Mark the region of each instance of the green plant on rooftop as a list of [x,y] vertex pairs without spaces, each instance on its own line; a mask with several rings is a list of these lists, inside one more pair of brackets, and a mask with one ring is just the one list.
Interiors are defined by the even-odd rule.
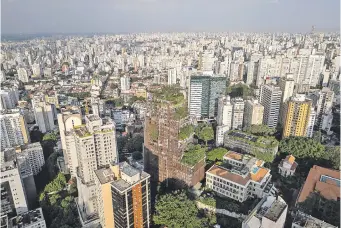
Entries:
[[223,148],[216,148],[212,150],[208,152],[207,151],[206,160],[210,163],[214,163],[218,161],[222,162],[221,161],[223,160],[223,156],[228,152],[227,149]]
[[183,105],[184,106],[181,106],[175,109],[175,111],[174,115],[175,119],[179,120],[184,118],[188,116],[188,110],[187,106]]
[[184,96],[180,91],[180,88],[176,86],[165,86],[160,89],[152,92],[154,101],[166,101],[170,102],[174,105],[182,105],[184,101],[185,101]]
[[314,159],[323,157],[325,152],[325,147],[319,142],[313,139],[304,137],[289,137],[282,140],[281,140],[279,148],[281,152],[282,153],[291,154],[297,158],[314,158]]
[[196,165],[199,161],[205,158],[206,148],[203,148],[199,145],[197,145],[189,144],[187,149],[184,153],[181,162],[190,166],[192,166]]
[[191,136],[194,132],[194,126],[190,124],[188,125],[187,125],[181,128],[179,134],[179,140],[184,140]]
[[214,208],[216,208],[216,199],[213,197],[207,197],[201,196],[196,200],[199,202],[208,206],[210,206]]
[[[242,141],[251,145],[266,149],[271,149],[277,147],[279,144],[275,137],[269,136],[257,136],[247,133],[238,130],[234,130],[229,132],[229,137],[233,139],[238,141]],[[232,135],[233,132],[242,134],[246,136],[256,137],[256,141],[249,140],[248,138],[244,137],[240,137]]]
[[206,126],[204,127],[200,130],[200,131],[198,135],[199,139],[203,140],[203,142],[204,140],[207,147],[207,142],[210,140],[214,139],[214,132],[212,126]]
[[152,123],[150,123],[149,128],[149,133],[150,137],[153,141],[157,141],[159,134],[158,128],[156,124]]
[[262,152],[256,149],[255,148],[252,152],[252,153],[256,158],[265,161],[263,162],[267,162],[269,163],[273,162],[273,161],[275,157],[273,154],[274,153],[268,152]]
[[276,129],[275,128],[271,128],[266,125],[251,125],[251,126],[246,128],[245,131],[252,134],[259,136],[264,136],[273,135],[276,131]]

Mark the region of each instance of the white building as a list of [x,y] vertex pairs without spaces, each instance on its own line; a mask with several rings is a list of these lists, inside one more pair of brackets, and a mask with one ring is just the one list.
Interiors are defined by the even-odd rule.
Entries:
[[260,98],[260,102],[264,107],[263,124],[264,124],[272,128],[273,128],[277,127],[280,105],[282,96],[282,92],[279,87],[278,87],[271,85],[262,85],[261,87]]
[[35,63],[35,64],[32,65],[32,70],[33,74],[32,76],[33,78],[37,78],[41,77],[42,71],[40,64]]
[[282,98],[281,102],[283,103],[287,101],[292,95],[293,97],[295,83],[293,79],[293,74],[287,74],[285,77],[280,79],[279,84],[278,84],[282,92]]
[[243,126],[248,127],[249,127],[252,125],[261,125],[263,122],[264,106],[260,104],[259,104],[258,100],[252,99],[253,100],[249,100],[245,101],[244,112],[244,117]]
[[11,87],[13,88],[4,88],[1,90],[0,91],[0,110],[7,109],[13,109],[17,106],[19,98],[19,93],[17,88],[15,87]]
[[295,157],[291,155],[287,155],[285,159],[282,159],[282,160],[278,166],[279,170],[279,174],[285,177],[294,175],[296,169],[299,163],[295,162]]
[[250,60],[247,65],[247,75],[246,84],[249,85],[253,84],[255,81],[257,77],[258,72],[257,69],[256,65],[258,65],[258,61],[262,58],[262,55],[257,53],[253,54],[252,53]]
[[315,87],[318,83],[320,78],[320,74],[323,72],[323,68],[325,59],[325,56],[323,55],[310,55],[308,61],[307,68],[305,73],[305,77],[304,81],[308,83],[311,86]]
[[3,111],[0,116],[1,132],[1,151],[5,148],[7,148],[15,146],[23,145],[30,142],[29,134],[26,122],[23,115],[20,113],[18,109],[13,109],[11,110]]
[[217,126],[216,131],[216,146],[219,147],[217,146],[222,146],[224,143],[224,137],[225,133],[229,131],[231,129],[230,126],[226,125],[221,125],[223,126]]
[[243,63],[237,62],[231,62],[230,69],[229,78],[230,82],[238,82],[243,81],[244,67]]
[[220,126],[227,126],[229,131],[232,127],[232,113],[233,107],[231,103],[230,96],[225,96],[227,97],[220,97],[218,101],[218,106],[217,121],[217,125]]
[[310,215],[304,213],[298,210],[294,216],[291,228],[337,228],[337,227],[327,223]]
[[130,90],[130,78],[124,75],[124,76],[120,78],[121,86],[121,91],[125,92],[126,91]]
[[31,210],[22,214],[16,216],[9,220],[9,228],[45,228],[47,227],[45,221],[43,213],[41,208],[36,208],[38,209]]
[[29,77],[26,69],[24,68],[19,68],[18,71],[18,78],[21,82],[26,83],[29,81]]
[[53,111],[54,107],[52,107],[52,104],[50,104],[44,101],[38,101],[33,99],[32,102],[33,107],[35,116],[36,124],[38,125],[39,129],[42,133],[45,133],[54,130],[55,127],[54,122],[54,115]]
[[264,161],[258,159],[251,156],[229,151],[223,158],[224,162],[230,165],[230,169],[221,166],[213,165],[206,173],[206,186],[211,189],[219,195],[226,197],[231,198],[240,202],[243,202],[249,198],[261,198],[268,195],[274,195],[276,190],[271,182],[271,177],[270,170],[264,167]]
[[334,96],[334,92],[329,89],[330,88],[325,87],[319,92],[318,96],[317,105],[316,119],[315,123],[321,130],[322,125],[323,115],[331,113],[332,109],[333,102]]
[[307,128],[307,133],[306,137],[310,137],[310,139],[313,135],[313,132],[315,123],[316,113],[314,108],[312,107],[311,109],[309,118]]
[[171,68],[173,69],[169,69],[168,72],[168,85],[172,85],[177,83],[177,72],[176,68]]
[[26,158],[32,170],[33,174],[33,175],[37,175],[42,169],[42,167],[45,163],[42,146],[40,146],[42,145],[38,142],[35,143],[27,144],[24,146],[22,146],[20,151],[17,150],[17,153],[18,152]]
[[242,129],[243,124],[244,108],[244,103],[243,99],[238,97],[239,98],[233,98],[231,102],[232,104],[233,109],[232,114],[232,129]]
[[284,200],[279,196],[278,197],[272,196],[268,196],[263,198],[245,219],[242,223],[242,228],[283,228],[284,226],[288,209],[288,206]]

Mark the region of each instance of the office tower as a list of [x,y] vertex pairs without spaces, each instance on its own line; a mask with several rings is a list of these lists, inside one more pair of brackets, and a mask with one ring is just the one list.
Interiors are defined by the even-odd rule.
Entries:
[[[77,155],[77,161],[70,161],[74,164],[78,163],[77,174],[78,198],[77,202],[82,218],[88,218],[97,215],[96,187],[94,181],[95,175],[94,170],[109,165],[113,162],[117,162],[117,156],[115,132],[115,126],[112,120],[107,118],[102,119],[95,115],[85,115],[85,126],[83,125],[75,126],[70,134],[73,135],[73,140],[66,138],[66,147],[75,148]],[[71,160],[74,158],[71,155]]]
[[256,207],[252,209],[250,214],[246,217],[242,223],[242,228],[275,228],[273,227],[279,228],[283,228],[285,224],[288,207],[287,203],[279,196],[265,196],[256,206]]
[[263,106],[260,104],[259,104],[258,100],[252,99],[253,100],[249,100],[245,101],[244,114],[244,127],[249,127],[252,125],[261,125],[263,122],[264,106]]
[[248,68],[247,75],[246,84],[248,85],[255,84],[257,76],[258,70],[258,62],[262,57],[262,55],[257,53],[253,54],[252,53],[250,60],[247,65],[247,70]]
[[26,83],[30,80],[29,79],[27,71],[25,68],[19,68],[18,71],[18,78],[21,82]]
[[309,84],[309,85],[314,87],[318,85],[319,83],[320,75],[323,71],[323,68],[325,60],[325,56],[323,55],[310,55],[308,61],[307,68],[305,73],[305,77],[304,81]]
[[278,85],[280,88],[282,92],[282,98],[281,102],[283,103],[287,101],[291,96],[293,96],[294,89],[295,83],[293,79],[293,75],[291,74],[287,74],[285,77],[281,78]]
[[33,106],[36,123],[38,125],[39,129],[42,133],[45,133],[54,130],[55,127],[54,122],[54,108],[51,104],[44,101],[43,98],[39,97],[35,97],[32,101],[32,106]]
[[282,92],[279,87],[278,87],[271,85],[263,85],[261,86],[260,99],[260,104],[264,106],[263,124],[264,124],[272,128],[273,128],[277,127],[279,112],[280,105],[282,94]]
[[308,127],[309,127],[310,113],[312,106],[312,102],[310,99],[306,99],[305,95],[303,94],[296,94],[296,96],[291,98],[290,100],[286,102],[283,109],[285,118],[284,117],[283,128],[283,137],[296,136],[300,136],[304,137],[307,135]]
[[317,106],[316,118],[315,125],[319,127],[320,130],[322,126],[322,118],[324,114],[328,114],[332,111],[332,107],[334,96],[334,92],[332,91],[328,88],[324,87],[319,93],[318,95]]
[[220,97],[218,101],[218,106],[217,121],[217,125],[220,126],[227,126],[230,130],[232,127],[232,113],[233,107],[231,103],[230,96],[229,96]]
[[230,151],[223,156],[223,166],[213,165],[206,173],[206,184],[208,188],[225,197],[233,199],[240,202],[244,202],[249,198],[254,197],[261,198],[265,196],[274,195],[275,193],[275,189],[272,182],[270,181],[272,176],[270,173],[270,169],[264,168],[264,161],[258,159],[249,155],[246,155],[232,151]]
[[1,159],[1,174],[0,172],[1,180],[1,216],[8,214],[10,218],[16,214],[21,214],[27,211],[28,209],[26,196],[22,179],[21,178],[21,173],[17,163],[15,155],[15,151],[11,149],[11,150],[0,151]]
[[[186,139],[180,142],[179,137],[179,133],[183,127],[189,124],[187,113],[183,111],[185,107],[185,100],[176,104],[168,102],[167,97],[164,97],[159,108],[150,109],[145,119],[144,148],[144,163],[145,171],[151,175],[151,180],[160,182],[167,181],[166,183],[173,180],[180,186],[193,186],[204,178],[205,158],[199,156],[193,159],[190,164],[187,163],[182,159],[187,147]],[[181,100],[182,95],[178,91],[176,100]],[[156,105],[153,101],[150,105]]]
[[300,54],[293,60],[292,64],[291,69],[292,67],[291,73],[293,73],[293,78],[294,76],[295,83],[300,84],[304,83],[305,84],[309,84],[306,80],[305,82],[306,70],[308,65],[309,59],[309,55],[304,55]]
[[41,145],[39,142],[35,142],[37,143],[26,144],[20,148],[17,148],[16,151],[18,154],[19,155],[24,157],[28,162],[30,167],[31,167],[33,175],[37,175],[42,169],[42,167],[45,163],[42,146]]
[[74,138],[70,131],[72,131],[74,127],[80,126],[82,123],[82,118],[81,113],[78,107],[74,106],[69,107],[71,108],[65,109],[61,109],[61,113],[59,113],[57,117],[58,119],[58,123],[61,141],[62,148],[64,157],[65,165],[68,171],[70,172],[71,176],[76,176],[76,169],[78,165],[77,155],[75,146],[74,142]]
[[231,102],[233,108],[232,115],[232,128],[235,129],[241,129],[243,125],[244,106],[244,102],[242,98],[236,97],[238,98],[233,98]]
[[121,91],[124,91],[122,92],[130,90],[130,78],[124,75],[124,76],[120,78],[121,86]]
[[10,88],[5,88],[5,87],[0,90],[0,108],[1,110],[6,109],[13,109],[17,106],[19,98],[19,93],[17,88],[16,87]]
[[15,146],[23,145],[30,142],[29,134],[26,123],[24,117],[19,111],[18,109],[14,109],[10,110],[2,111],[2,112],[0,116],[1,126],[1,151],[5,148],[7,148]]
[[169,69],[168,72],[168,85],[172,85],[177,83],[177,72],[176,68],[171,68],[173,69]]
[[229,77],[229,81],[233,83],[234,82],[239,82],[243,81],[244,67],[243,63],[237,62],[231,62],[230,69]]
[[198,118],[202,117],[207,118],[212,118],[217,115],[218,103],[218,98],[226,92],[226,78],[218,76],[192,76],[190,80],[189,97],[189,112],[190,116],[196,117]]
[[43,213],[41,208],[36,208],[38,209],[31,210],[22,214],[18,215],[15,217],[11,218],[8,222],[8,227],[11,228],[47,228]]
[[151,206],[150,183],[150,175],[131,166],[125,162],[116,164],[106,168],[102,168],[95,171],[96,176],[95,181],[97,188],[97,196],[99,221],[102,227],[149,227],[151,223]]

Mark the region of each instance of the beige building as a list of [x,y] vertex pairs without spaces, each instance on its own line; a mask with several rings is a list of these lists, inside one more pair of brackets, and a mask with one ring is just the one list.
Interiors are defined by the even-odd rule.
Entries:
[[72,134],[70,133],[75,126],[80,126],[82,123],[82,118],[81,113],[78,107],[73,106],[71,107],[66,108],[68,109],[63,109],[60,111],[62,112],[57,115],[62,147],[64,157],[65,165],[68,171],[70,172],[71,176],[76,176],[76,169],[78,165],[78,162],[76,150],[74,142],[74,138]]
[[77,155],[77,170],[78,200],[77,199],[81,220],[84,225],[90,223],[92,223],[97,216],[97,192],[95,182],[95,170],[109,165],[113,162],[117,162],[117,153],[116,146],[115,127],[114,122],[110,119],[104,118],[102,119],[96,115],[85,115],[85,125],[75,126],[71,132],[69,132],[66,138],[66,147],[74,148]]
[[249,100],[245,101],[244,112],[244,127],[248,127],[252,125],[258,125],[262,124],[263,120],[264,108],[265,107],[258,103],[258,100]]

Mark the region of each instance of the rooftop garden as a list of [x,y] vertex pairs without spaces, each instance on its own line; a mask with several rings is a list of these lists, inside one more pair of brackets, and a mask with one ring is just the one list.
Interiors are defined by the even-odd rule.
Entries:
[[194,126],[190,124],[188,125],[187,125],[181,128],[179,134],[179,140],[183,140],[186,139],[191,136],[194,132]]
[[205,158],[205,156],[206,148],[203,148],[199,145],[197,145],[189,144],[187,149],[183,155],[181,162],[192,167],[192,166],[196,165],[199,161]]
[[[278,146],[279,144],[275,137],[269,136],[256,136],[252,134],[243,132],[238,130],[233,130],[228,133],[230,137],[236,140],[245,142],[251,145],[259,147],[266,149],[270,148],[274,148]],[[238,133],[241,135],[232,134],[234,133]]]
[[154,101],[167,101],[171,103],[176,106],[178,106],[182,105],[184,101],[185,101],[184,96],[180,91],[180,89],[176,86],[165,86],[160,89],[161,90],[156,90],[152,92]]
[[188,110],[187,106],[183,105],[184,106],[181,106],[175,109],[175,111],[174,115],[176,119],[182,119],[188,116]]

